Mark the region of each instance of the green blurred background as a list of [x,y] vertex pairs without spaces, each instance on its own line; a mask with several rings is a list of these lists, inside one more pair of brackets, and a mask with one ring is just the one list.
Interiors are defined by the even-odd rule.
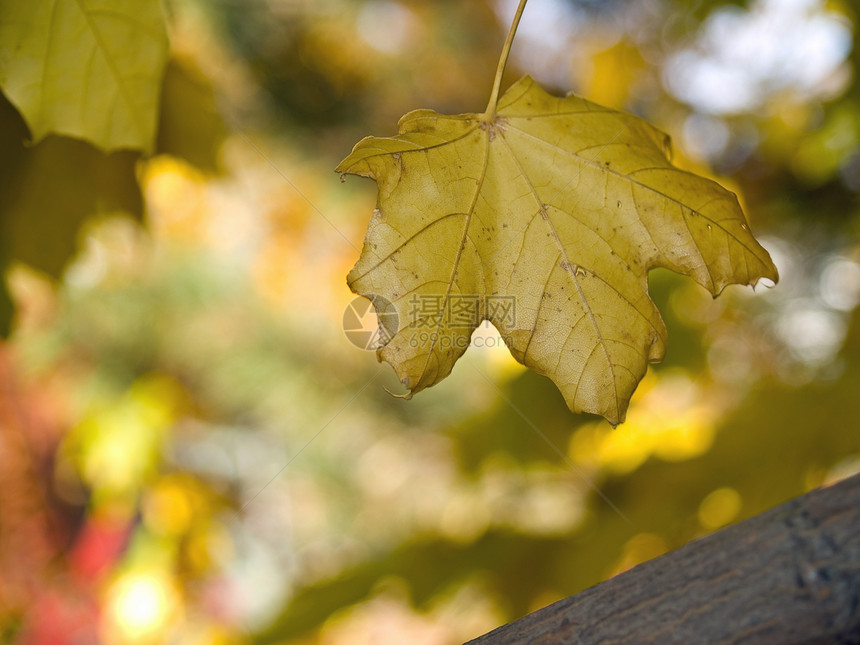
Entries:
[[483,110],[515,0],[170,0],[165,4],[172,56],[164,77],[156,154],[100,151],[84,141],[53,135],[33,146],[22,118],[4,98],[0,107],[0,246],[10,249],[2,309],[14,304],[11,335],[0,346],[0,640],[18,644],[270,643],[375,645],[460,643],[671,549],[816,487],[860,471],[860,199],[860,95],[856,4],[836,1],[530,0],[505,79],[528,73],[553,92],[576,94],[647,118],[674,137],[676,165],[711,176],[740,193],[751,227],[774,258],[782,279],[774,289],[729,287],[716,301],[690,280],[662,271],[651,273],[650,288],[670,331],[668,356],[642,381],[624,425],[570,413],[552,383],[519,367],[488,328],[446,381],[406,402],[386,393],[401,390],[391,369],[346,340],[341,321],[353,298],[345,283],[375,202],[375,184],[351,177],[344,184],[332,170],[362,136],[395,132],[398,116],[420,106],[451,113]]

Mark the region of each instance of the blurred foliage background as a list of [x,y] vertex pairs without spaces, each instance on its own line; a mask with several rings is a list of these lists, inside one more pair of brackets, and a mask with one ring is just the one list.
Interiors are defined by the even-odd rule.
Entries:
[[390,369],[345,339],[341,322],[352,297],[345,284],[376,199],[373,182],[341,179],[331,171],[362,135],[394,132],[399,115],[419,106],[451,113],[483,110],[515,0],[168,0],[166,8],[171,57],[163,77],[155,154],[101,151],[85,141],[53,134],[33,145],[22,117],[4,98],[0,107],[0,259],[6,266],[0,309],[10,335],[0,346],[0,641],[30,645],[96,642],[117,645],[174,643],[441,644],[462,642],[711,531],[860,470],[860,243],[860,97],[857,5],[847,0],[530,0],[514,48],[507,81],[527,72],[554,92],[574,91],[595,101],[639,114],[673,135],[676,164],[713,177],[740,193],[753,229],[774,257],[782,278],[774,289],[730,288],[715,301],[693,282],[663,271],[651,273],[650,289],[670,329],[669,351],[635,393],[627,422],[614,430],[603,420],[570,414],[552,383],[515,365],[493,330],[486,328],[447,381],[407,402],[388,395],[399,387]]

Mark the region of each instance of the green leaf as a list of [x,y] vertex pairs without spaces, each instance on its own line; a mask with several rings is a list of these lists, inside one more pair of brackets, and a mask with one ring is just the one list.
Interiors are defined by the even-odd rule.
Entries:
[[14,261],[23,262],[54,277],[59,277],[66,263],[76,250],[79,228],[87,218],[102,213],[121,211],[137,216],[142,215],[142,197],[136,179],[135,166],[140,154],[130,151],[119,151],[107,154],[82,141],[65,137],[50,136],[35,146],[26,146],[21,142],[26,130],[19,113],[0,95],[0,265],[7,266]]
[[195,68],[172,59],[168,63],[165,73],[156,150],[158,154],[168,154],[184,159],[201,170],[219,172],[218,152],[227,132],[227,128],[217,108],[214,89],[209,81]]
[[[4,264],[0,263],[0,338],[7,338],[11,330],[14,308],[8,289],[5,275],[6,271]],[[0,261],[2,261],[2,254],[0,251]]]
[[3,0],[0,4],[0,87],[26,120],[34,140],[38,142],[51,132],[86,139],[106,150],[133,148],[149,153],[153,149],[158,113],[159,96],[168,50],[165,22],[159,0]]
[[18,171],[0,178],[0,186],[5,194],[0,200],[0,230],[14,258],[55,277],[60,276],[68,260],[77,249],[79,229],[86,219],[95,215],[119,211],[138,215],[142,209],[142,198],[135,180],[134,170],[137,153],[122,151],[106,154],[81,141],[60,137],[50,136],[37,146],[25,151],[20,157]]
[[398,320],[377,357],[392,364],[411,395],[444,379],[467,348],[473,331],[484,319],[496,325],[516,360],[555,381],[571,410],[598,413],[614,424],[623,421],[632,394],[650,362],[660,361],[666,351],[667,329],[648,293],[647,273],[658,266],[691,276],[715,296],[729,283],[754,284],[762,277],[777,280],[776,267],[749,230],[735,195],[712,181],[675,168],[668,160],[669,137],[635,116],[611,110],[575,96],[554,98],[526,76],[507,91],[493,112],[445,116],[429,110],[415,110],[401,119],[397,137],[363,139],[337,170],[375,179],[379,188],[378,207],[370,223],[361,256],[347,279],[353,291],[385,305],[386,320]]

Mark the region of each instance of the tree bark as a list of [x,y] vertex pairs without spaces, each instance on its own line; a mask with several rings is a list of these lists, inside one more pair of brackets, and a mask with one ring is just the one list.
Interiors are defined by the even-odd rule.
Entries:
[[860,644],[860,474],[832,486],[819,489],[642,564],[578,594],[555,603],[469,642],[467,645],[541,645],[609,643],[713,644],[746,643],[783,645],[823,643]]

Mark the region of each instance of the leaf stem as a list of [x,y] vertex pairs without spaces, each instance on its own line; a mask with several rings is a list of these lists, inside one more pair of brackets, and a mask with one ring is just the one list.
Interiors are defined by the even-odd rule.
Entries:
[[517,28],[526,5],[527,0],[520,0],[505,42],[502,51],[498,65],[490,98],[487,108],[482,116],[484,121],[491,121],[495,116],[501,85],[503,75]]

